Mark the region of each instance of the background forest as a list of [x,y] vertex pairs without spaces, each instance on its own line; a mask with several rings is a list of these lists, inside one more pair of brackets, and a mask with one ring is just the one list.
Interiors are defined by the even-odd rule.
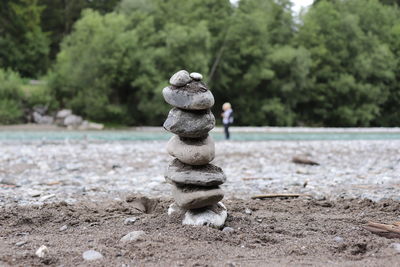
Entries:
[[[223,102],[230,101],[235,109],[235,125],[306,126],[400,126],[400,11],[397,6],[400,1],[378,0],[318,0],[305,12],[295,17],[291,10],[291,0],[242,0],[236,5],[224,0],[2,0],[0,4],[0,124],[24,123],[24,113],[35,106],[44,105],[54,111],[61,108],[71,108],[74,112],[94,121],[126,125],[161,125],[169,108],[163,101],[161,91],[172,74],[181,69],[203,73],[216,98],[215,114],[219,114]],[[41,81],[32,83],[33,78]]]

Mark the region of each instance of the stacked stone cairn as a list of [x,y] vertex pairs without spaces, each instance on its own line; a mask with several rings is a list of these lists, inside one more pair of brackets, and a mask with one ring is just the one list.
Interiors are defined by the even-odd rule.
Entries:
[[168,215],[179,215],[183,217],[182,224],[197,225],[206,225],[220,229],[224,225],[227,215],[227,211],[221,201],[225,195],[219,186],[226,181],[226,177],[221,168],[209,163],[215,158],[215,143],[208,133],[215,127],[215,118],[210,109],[214,104],[214,97],[203,81],[200,73],[189,73],[185,70],[181,70],[173,75],[169,81],[171,85],[163,89],[163,95],[166,102],[173,106],[164,124],[166,130],[175,134],[169,141],[167,145],[167,150],[170,155],[175,157],[169,165],[165,174],[165,180],[173,186],[172,193],[175,202],[169,207]]

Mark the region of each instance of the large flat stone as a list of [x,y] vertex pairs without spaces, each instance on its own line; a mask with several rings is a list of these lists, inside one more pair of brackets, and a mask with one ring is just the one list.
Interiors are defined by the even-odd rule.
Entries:
[[189,83],[182,87],[170,86],[164,88],[162,93],[166,102],[171,105],[182,109],[191,110],[202,110],[211,108],[215,102],[214,97],[210,90],[206,86],[206,85],[199,81],[193,81]]
[[181,137],[198,138],[206,136],[210,130],[214,128],[215,124],[215,118],[210,110],[190,111],[174,108],[170,110],[170,111],[166,120],[163,125],[166,130],[171,132]]
[[182,162],[191,165],[204,165],[210,162],[214,159],[215,155],[215,144],[211,136],[208,135],[206,138],[197,139],[189,138],[181,138],[175,134],[167,144],[167,150],[170,155],[177,158]]
[[226,177],[221,168],[214,165],[210,164],[195,166],[190,165],[182,163],[178,159],[174,159],[169,165],[165,174],[165,178],[167,182],[174,184],[183,185],[206,186],[214,186],[222,184],[226,181]]
[[208,226],[219,229],[223,227],[225,223],[227,216],[227,209],[221,202],[217,203],[217,204],[200,209],[190,210],[186,211],[182,224],[186,225],[203,226]]
[[212,205],[217,203],[223,199],[224,195],[223,191],[218,186],[212,187],[187,186],[181,186],[173,185],[172,193],[174,198],[177,205],[183,209],[194,209],[201,208]]

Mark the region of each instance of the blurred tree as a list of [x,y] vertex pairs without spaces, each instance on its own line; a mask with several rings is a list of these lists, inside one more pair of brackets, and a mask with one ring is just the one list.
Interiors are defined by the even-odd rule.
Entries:
[[6,68],[10,68],[21,73],[22,76],[29,77],[36,77],[47,70],[48,64],[49,41],[47,37],[40,27],[40,16],[44,7],[39,5],[37,0],[1,0],[0,17],[0,67]]
[[396,20],[396,14],[375,0],[329,1],[322,0],[310,10],[304,17],[304,24],[300,29],[297,39],[298,43],[302,45],[310,51],[312,60],[311,75],[311,82],[306,88],[305,94],[307,99],[301,102],[296,109],[298,114],[302,114],[301,119],[310,124],[333,126],[369,126],[381,112],[381,105],[387,100],[390,88],[389,84],[395,80],[396,57],[385,42],[387,38],[385,31],[391,28],[392,23]]

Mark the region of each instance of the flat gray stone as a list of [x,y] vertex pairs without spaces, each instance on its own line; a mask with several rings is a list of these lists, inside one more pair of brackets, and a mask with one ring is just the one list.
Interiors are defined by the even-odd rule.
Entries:
[[182,224],[186,225],[203,226],[208,226],[219,229],[223,227],[224,224],[227,217],[227,210],[225,206],[220,202],[212,206],[206,207],[202,209],[192,210],[188,210],[185,214],[183,219]]
[[202,186],[216,186],[222,184],[226,181],[226,177],[224,173],[221,168],[216,166],[212,164],[201,165],[195,166],[189,165],[181,162],[177,159],[174,159],[169,165],[166,171],[165,176],[166,181],[173,184],[177,184],[179,186],[187,185]]
[[173,185],[173,189],[172,191],[173,197],[176,203],[180,208],[189,210],[190,209],[196,209],[201,208],[212,205],[217,203],[223,199],[224,195],[223,191],[218,186],[210,187],[188,186],[181,186]]
[[215,118],[210,110],[194,111],[188,111],[176,108],[170,109],[170,111],[166,120],[163,125],[166,130],[171,132],[181,137],[198,138],[203,137],[207,135],[209,131],[213,129],[215,125]]
[[186,70],[181,70],[176,73],[170,78],[169,82],[171,85],[179,87],[184,86],[192,80],[189,74]]
[[191,74],[190,72],[190,77],[195,80],[199,81],[203,79],[203,78],[202,74],[196,72],[192,72]]
[[145,233],[144,231],[133,231],[123,236],[120,240],[120,242],[126,243],[133,242],[140,240],[144,237]]
[[89,251],[85,251],[82,255],[83,259],[88,261],[92,261],[102,259],[103,257],[104,256],[100,253],[94,250],[87,250]]
[[175,134],[167,144],[167,150],[170,155],[177,158],[182,162],[191,165],[204,165],[210,162],[214,159],[215,155],[215,144],[211,136],[208,135],[206,138],[197,139],[187,138],[181,138]]
[[215,102],[213,94],[208,89],[205,84],[201,82],[193,81],[183,87],[177,87],[169,86],[164,88],[162,93],[164,98],[167,103],[175,107],[188,110],[202,110],[211,108]]

